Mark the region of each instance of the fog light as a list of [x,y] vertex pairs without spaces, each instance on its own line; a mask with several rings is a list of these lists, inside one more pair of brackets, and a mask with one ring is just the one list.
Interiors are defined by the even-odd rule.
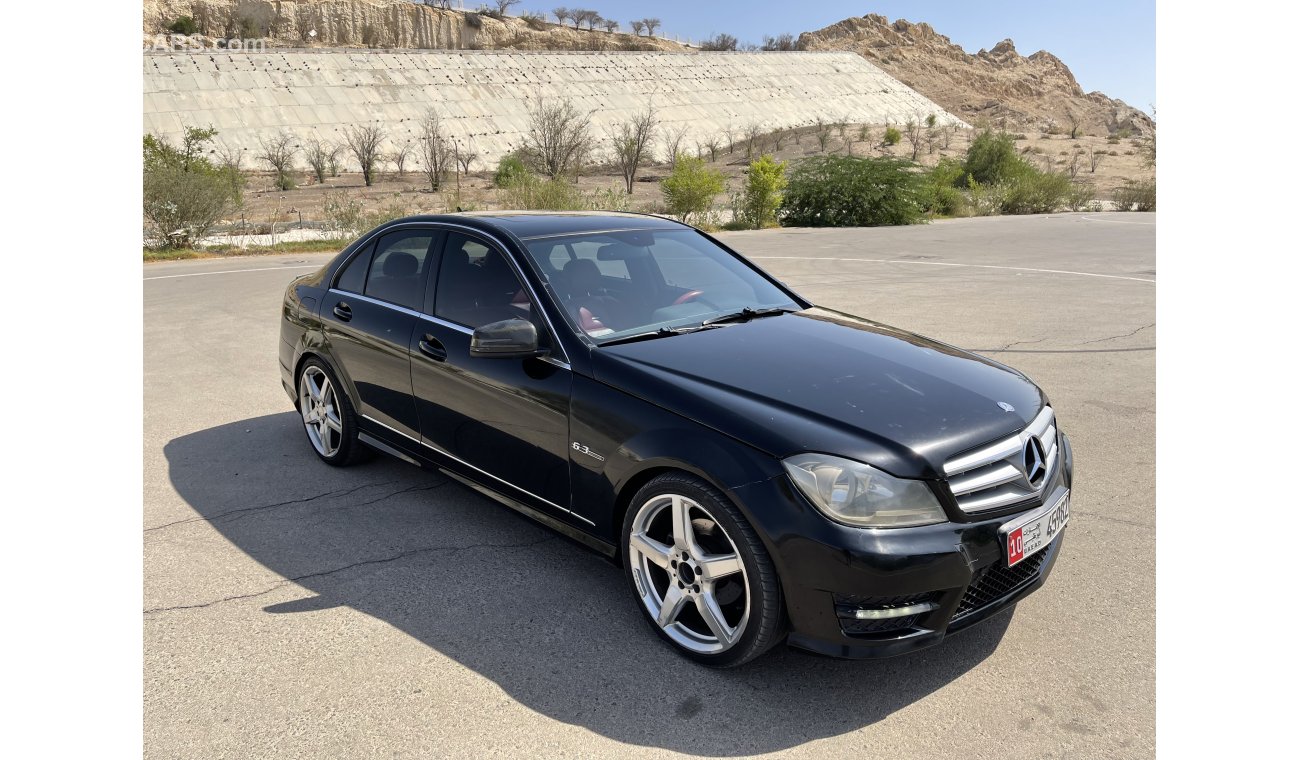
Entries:
[[853,617],[862,620],[876,620],[903,617],[920,614],[931,611],[937,608],[937,604],[930,602],[924,602],[905,606],[880,609],[857,609],[853,611]]

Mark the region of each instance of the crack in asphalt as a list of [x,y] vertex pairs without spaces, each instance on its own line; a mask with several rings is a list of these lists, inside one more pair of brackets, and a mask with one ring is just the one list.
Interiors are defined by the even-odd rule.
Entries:
[[150,608],[143,611],[145,616],[168,612],[201,609],[233,601],[238,601],[262,596],[290,584],[314,578],[329,576],[360,567],[396,562],[415,555],[439,552],[458,552],[479,549],[516,549],[533,547],[551,541],[557,541],[559,536],[546,536],[535,540],[510,544],[500,544],[486,543],[461,546],[433,546],[407,550],[388,557],[364,560],[339,567],[305,574],[281,580],[262,590],[246,594],[235,595],[197,604]]
[[[196,522],[206,522],[213,523],[224,518],[268,509],[307,503],[322,499],[348,495],[368,488],[392,484],[397,481],[387,481],[389,482],[370,483],[323,493],[303,498],[269,504],[230,510],[215,515],[194,517],[145,528],[143,532],[147,533],[178,525]],[[400,491],[388,496],[395,495],[404,491]]]
[[1084,342],[1076,345],[1086,345],[1120,339],[1133,336],[1142,331],[1154,327],[1155,323],[1145,325],[1141,326],[1129,333],[1101,338]]

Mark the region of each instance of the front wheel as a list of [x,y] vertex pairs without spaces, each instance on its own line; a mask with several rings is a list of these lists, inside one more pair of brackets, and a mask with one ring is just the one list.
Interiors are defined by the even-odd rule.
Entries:
[[729,667],[746,663],[764,653],[783,638],[783,608],[777,573],[763,544],[738,509],[721,492],[706,483],[682,472],[657,476],[637,493],[623,523],[622,544],[625,573],[641,608],[658,635],[684,655],[710,667]]

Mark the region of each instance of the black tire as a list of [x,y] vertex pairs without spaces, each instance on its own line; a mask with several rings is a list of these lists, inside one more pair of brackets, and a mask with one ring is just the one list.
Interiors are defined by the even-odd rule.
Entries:
[[[739,509],[719,490],[701,479],[684,472],[673,472],[657,476],[640,489],[631,502],[624,518],[620,540],[624,573],[637,606],[655,633],[681,654],[708,667],[719,668],[735,667],[752,661],[782,641],[785,635],[785,613],[778,575],[765,546]],[[699,653],[677,642],[659,625],[643,600],[634,571],[629,544],[639,510],[653,500],[671,494],[687,497],[711,517],[731,541],[744,567],[743,582],[749,593],[749,618],[741,635],[729,648],[717,653]]]
[[[337,467],[349,466],[368,458],[371,450],[358,440],[359,423],[355,408],[333,370],[323,361],[314,357],[308,359],[300,366],[297,377],[297,391],[300,400],[298,406],[299,416],[312,451],[325,463]],[[322,450],[313,439],[308,427],[301,401],[305,379],[309,373],[323,373],[328,380],[336,402],[335,407],[342,430],[337,433],[339,440],[336,450],[330,453]]]

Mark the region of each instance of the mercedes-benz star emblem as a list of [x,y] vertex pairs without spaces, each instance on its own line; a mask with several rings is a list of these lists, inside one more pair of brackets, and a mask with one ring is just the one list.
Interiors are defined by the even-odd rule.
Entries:
[[1046,473],[1045,453],[1041,441],[1036,437],[1030,437],[1025,444],[1023,452],[1023,461],[1025,475],[1030,485],[1036,487],[1040,485]]

